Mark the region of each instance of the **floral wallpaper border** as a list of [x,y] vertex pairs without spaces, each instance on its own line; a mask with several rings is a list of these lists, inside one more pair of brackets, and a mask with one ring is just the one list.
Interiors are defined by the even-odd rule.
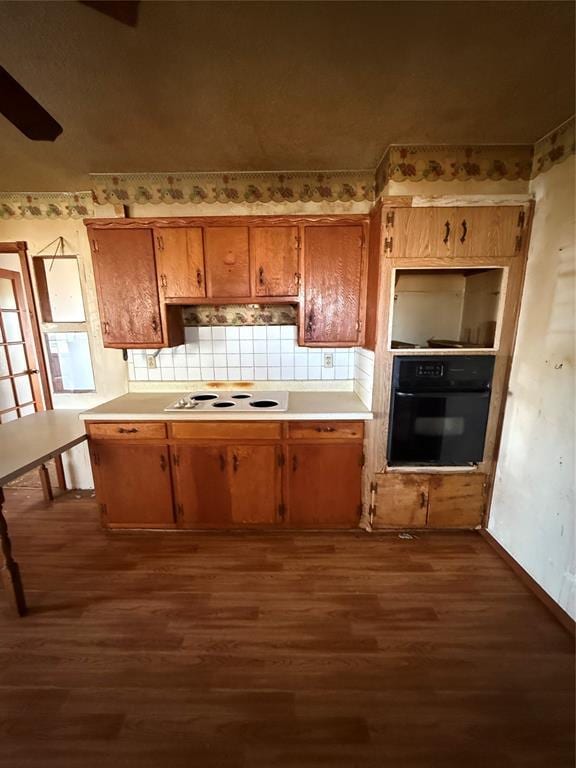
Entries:
[[452,180],[530,180],[575,153],[575,117],[571,118],[531,146],[527,145],[424,146],[390,145],[376,170],[299,172],[259,172],[156,174],[91,174],[93,191],[53,193],[0,193],[0,219],[80,219],[97,215],[98,205],[122,205],[156,203],[224,203],[229,204],[303,202],[358,202],[373,201],[383,193],[388,182]]
[[0,220],[17,218],[30,219],[44,218],[49,219],[79,219],[94,216],[94,204],[92,192],[66,193],[0,193]]
[[372,170],[347,171],[232,173],[128,174],[123,175],[91,174],[95,198],[98,204],[199,203],[226,203],[230,204],[300,202],[358,202],[374,200],[374,175]]
[[576,151],[575,132],[576,134],[576,121],[574,115],[559,127],[538,141],[534,146],[534,153],[532,171],[532,179],[546,171],[553,166],[565,160]]
[[531,176],[533,152],[533,145],[491,145],[457,146],[447,145],[425,146],[391,145],[387,150],[376,171],[376,195],[381,194],[388,182],[455,180],[463,181],[474,180],[529,180]]
[[183,324],[190,327],[203,326],[246,326],[269,325],[297,325],[297,309],[295,305],[271,305],[267,304],[255,305],[241,305],[229,304],[227,305],[201,305],[186,307],[182,309]]

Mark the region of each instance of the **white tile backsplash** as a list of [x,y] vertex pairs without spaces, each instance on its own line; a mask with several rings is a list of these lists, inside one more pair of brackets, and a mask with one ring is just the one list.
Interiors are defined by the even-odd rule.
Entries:
[[374,366],[374,352],[361,348],[356,348],[354,359],[354,390],[358,395],[365,406],[372,409],[373,380]]
[[[365,404],[371,407],[374,353],[358,348],[309,348],[297,346],[297,326],[248,326],[244,327],[185,327],[185,345],[172,349],[161,350],[156,357],[157,369],[147,368],[147,355],[158,351],[152,350],[129,350],[128,375],[130,381],[283,381],[354,381],[354,388]],[[324,357],[327,353],[333,356],[333,368],[324,368]]]

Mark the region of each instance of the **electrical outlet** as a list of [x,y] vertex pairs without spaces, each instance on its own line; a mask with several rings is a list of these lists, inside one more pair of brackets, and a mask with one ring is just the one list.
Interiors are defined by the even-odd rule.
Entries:
[[323,364],[324,368],[333,368],[333,355],[331,354],[324,354],[323,360]]
[[156,369],[157,367],[157,360],[156,356],[152,354],[153,355],[148,355],[146,356],[147,364],[148,369]]

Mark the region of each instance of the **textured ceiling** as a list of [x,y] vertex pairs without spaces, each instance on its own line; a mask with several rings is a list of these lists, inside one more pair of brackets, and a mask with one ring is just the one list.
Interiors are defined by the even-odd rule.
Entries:
[[531,143],[574,113],[574,3],[567,2],[142,2],[136,30],[118,23],[77,2],[0,2],[0,37],[3,65],[63,124],[64,132],[54,144],[28,141],[0,115],[0,189],[6,191],[44,191],[88,188],[88,172],[353,169],[374,167],[388,143]]

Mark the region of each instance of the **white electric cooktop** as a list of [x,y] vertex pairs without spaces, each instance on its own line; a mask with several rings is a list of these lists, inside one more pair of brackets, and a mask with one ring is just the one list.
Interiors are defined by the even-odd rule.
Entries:
[[196,412],[200,411],[219,412],[225,412],[242,411],[247,412],[286,411],[288,407],[288,392],[258,391],[197,391],[185,395],[174,402],[163,410],[168,411],[187,411]]

